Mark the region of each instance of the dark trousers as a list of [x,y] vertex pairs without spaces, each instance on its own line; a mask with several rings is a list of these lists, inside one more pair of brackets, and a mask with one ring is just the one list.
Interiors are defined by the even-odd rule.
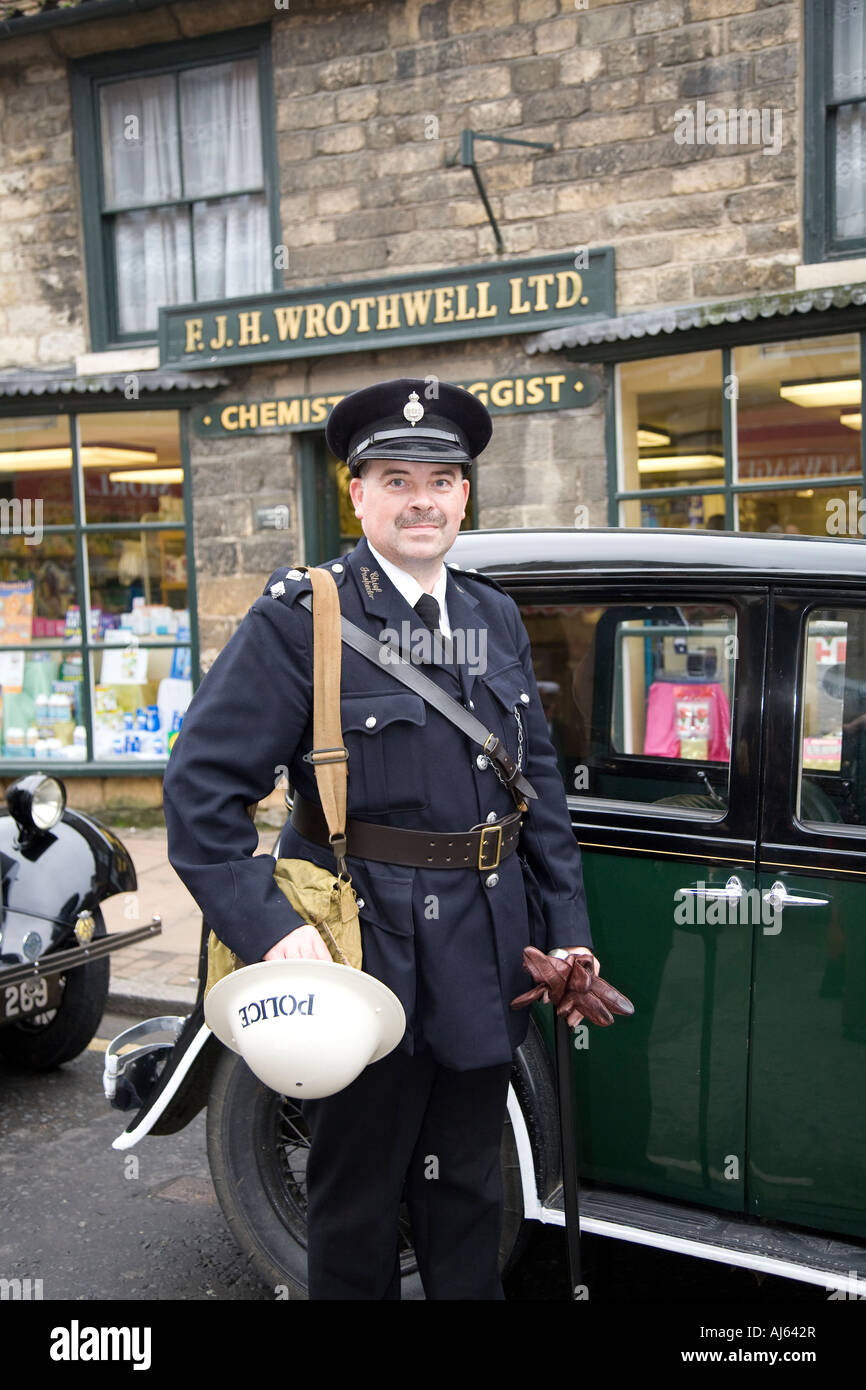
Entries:
[[402,1197],[407,1201],[421,1279],[427,1299],[503,1299],[497,1258],[503,1217],[499,1155],[505,1115],[510,1064],[459,1073],[439,1065],[426,1053],[411,1056],[397,1051],[369,1067],[346,1089],[326,1099],[305,1102],[302,1109],[312,1137],[307,1169],[308,1213],[308,1281],[310,1299],[400,1299],[398,1223]]

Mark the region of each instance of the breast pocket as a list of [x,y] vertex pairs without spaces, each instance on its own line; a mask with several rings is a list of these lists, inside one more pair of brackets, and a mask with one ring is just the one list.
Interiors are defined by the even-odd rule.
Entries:
[[350,809],[354,813],[384,813],[400,810],[418,810],[427,806],[429,798],[426,787],[425,758],[431,751],[424,746],[423,729],[426,723],[426,705],[421,697],[411,693],[377,693],[342,696],[341,717],[345,745],[349,752],[348,772]]
[[[484,684],[492,696],[494,705],[501,718],[501,732],[507,751],[522,767],[526,766],[527,745],[526,732],[526,713],[529,701],[529,695],[523,670],[519,663],[510,666],[482,678]],[[494,727],[493,732],[500,733]]]

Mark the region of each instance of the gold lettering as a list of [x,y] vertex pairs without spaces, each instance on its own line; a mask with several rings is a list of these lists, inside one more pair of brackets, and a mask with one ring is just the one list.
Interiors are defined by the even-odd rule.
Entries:
[[313,399],[311,403],[311,422],[316,423],[324,420],[327,414],[326,402],[326,398],[322,396],[318,396]]
[[547,293],[547,286],[553,284],[555,278],[553,273],[547,273],[527,276],[527,285],[536,287],[535,311],[542,312],[548,310]]
[[563,373],[559,375],[547,375],[544,379],[550,388],[551,398],[551,403],[557,403],[560,399],[560,390],[562,383],[567,379]]
[[192,318],[184,321],[186,330],[185,353],[191,353],[196,350],[202,350],[204,345],[202,336],[203,322],[203,318]]
[[304,397],[301,402],[302,414],[302,422],[306,424],[310,423],[310,402],[308,397]]
[[222,349],[226,344],[227,337],[226,332],[226,324],[227,316],[224,314],[215,315],[218,333],[217,337],[209,339],[209,348],[214,351]]
[[321,302],[316,302],[306,306],[306,326],[305,337],[327,337],[327,332],[324,325],[325,304]]
[[276,425],[276,401],[261,402],[259,413],[259,423],[261,427],[270,427]]
[[506,407],[513,404],[513,389],[512,382],[508,379],[503,379],[492,383],[490,390],[490,400],[493,405],[499,407]]
[[261,341],[261,311],[242,311],[238,313],[239,333],[238,346],[243,347],[249,344],[258,345]]
[[400,326],[399,319],[399,296],[395,294],[377,296],[376,300],[378,315],[376,327],[377,331],[397,330]]
[[454,287],[443,286],[435,288],[434,293],[435,308],[434,317],[434,323],[454,321],[454,313],[451,303],[454,292]]
[[297,340],[300,330],[301,321],[303,313],[303,306],[297,305],[288,305],[273,309],[280,341],[285,341],[286,337],[293,341]]
[[293,398],[290,400],[280,400],[278,403],[278,424],[283,425],[291,425],[299,423],[300,411],[300,402],[298,398]]
[[476,396],[482,403],[486,405],[488,400],[487,383],[483,381],[472,383],[468,388],[469,392]]
[[[336,336],[341,335],[347,331],[351,323],[351,310],[346,300],[335,300],[326,308],[325,321],[328,333]],[[336,318],[339,311],[340,319],[339,325]]]
[[401,296],[405,320],[408,327],[412,327],[418,324],[423,325],[427,323],[432,295],[432,290],[428,289],[402,292]]
[[371,296],[354,298],[349,301],[351,308],[358,310],[358,333],[365,333],[370,331],[369,316],[369,310],[371,306],[375,305],[376,301],[375,297]]
[[458,321],[473,320],[476,316],[476,308],[473,306],[470,310],[467,306],[467,299],[468,287],[465,283],[458,285],[456,289],[457,297],[457,311],[455,316]]
[[[558,309],[570,307],[576,303],[581,293],[582,287],[582,277],[574,271],[570,270],[556,272],[556,277],[558,288],[557,298],[554,307]],[[567,287],[570,281],[572,289],[571,297],[567,297]]]
[[227,430],[233,430],[237,429],[237,421],[236,417],[237,411],[237,407],[233,405],[224,407],[221,413],[220,418],[220,422],[223,428]]
[[518,276],[510,278],[509,283],[511,287],[511,293],[510,314],[515,315],[529,312],[531,308],[530,302],[522,300],[521,293],[523,282],[523,277]]
[[238,405],[238,428],[243,429],[250,428],[255,429],[257,426],[257,405]]
[[496,316],[498,312],[497,306],[488,304],[488,293],[491,282],[487,281],[482,281],[477,283],[478,308],[477,315],[478,319]]
[[514,379],[515,397],[515,405],[520,406],[524,403],[524,379],[520,377]]
[[544,393],[543,378],[539,376],[535,376],[528,379],[526,383],[526,404],[540,404],[544,399]]

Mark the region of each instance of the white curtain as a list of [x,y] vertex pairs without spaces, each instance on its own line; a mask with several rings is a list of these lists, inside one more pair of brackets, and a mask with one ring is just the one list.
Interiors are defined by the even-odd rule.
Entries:
[[[244,296],[271,289],[267,204],[264,193],[248,193],[232,198],[216,196],[263,186],[257,63],[251,59],[147,78],[138,78],[106,84],[100,91],[105,208],[118,211],[114,220],[119,326],[124,333],[156,329],[158,306],[198,299]],[[213,202],[195,201],[190,207],[140,207],[183,199],[213,198]]]
[[843,238],[866,237],[866,101],[862,101],[866,94],[866,7],[863,0],[834,0],[833,25],[833,99],[840,102],[846,98],[859,99],[856,104],[841,105],[836,112],[835,143],[836,235]]

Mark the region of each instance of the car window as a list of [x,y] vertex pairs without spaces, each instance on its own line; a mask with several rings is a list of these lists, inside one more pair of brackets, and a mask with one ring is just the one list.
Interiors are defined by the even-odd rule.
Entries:
[[814,608],[807,617],[799,696],[801,714],[797,814],[803,823],[820,829],[830,822],[866,829],[866,608]]
[[522,612],[532,644],[535,671],[552,741],[567,793],[573,796],[660,806],[713,818],[724,816],[727,805],[731,723],[736,681],[736,611],[732,605],[677,601],[523,606]]

